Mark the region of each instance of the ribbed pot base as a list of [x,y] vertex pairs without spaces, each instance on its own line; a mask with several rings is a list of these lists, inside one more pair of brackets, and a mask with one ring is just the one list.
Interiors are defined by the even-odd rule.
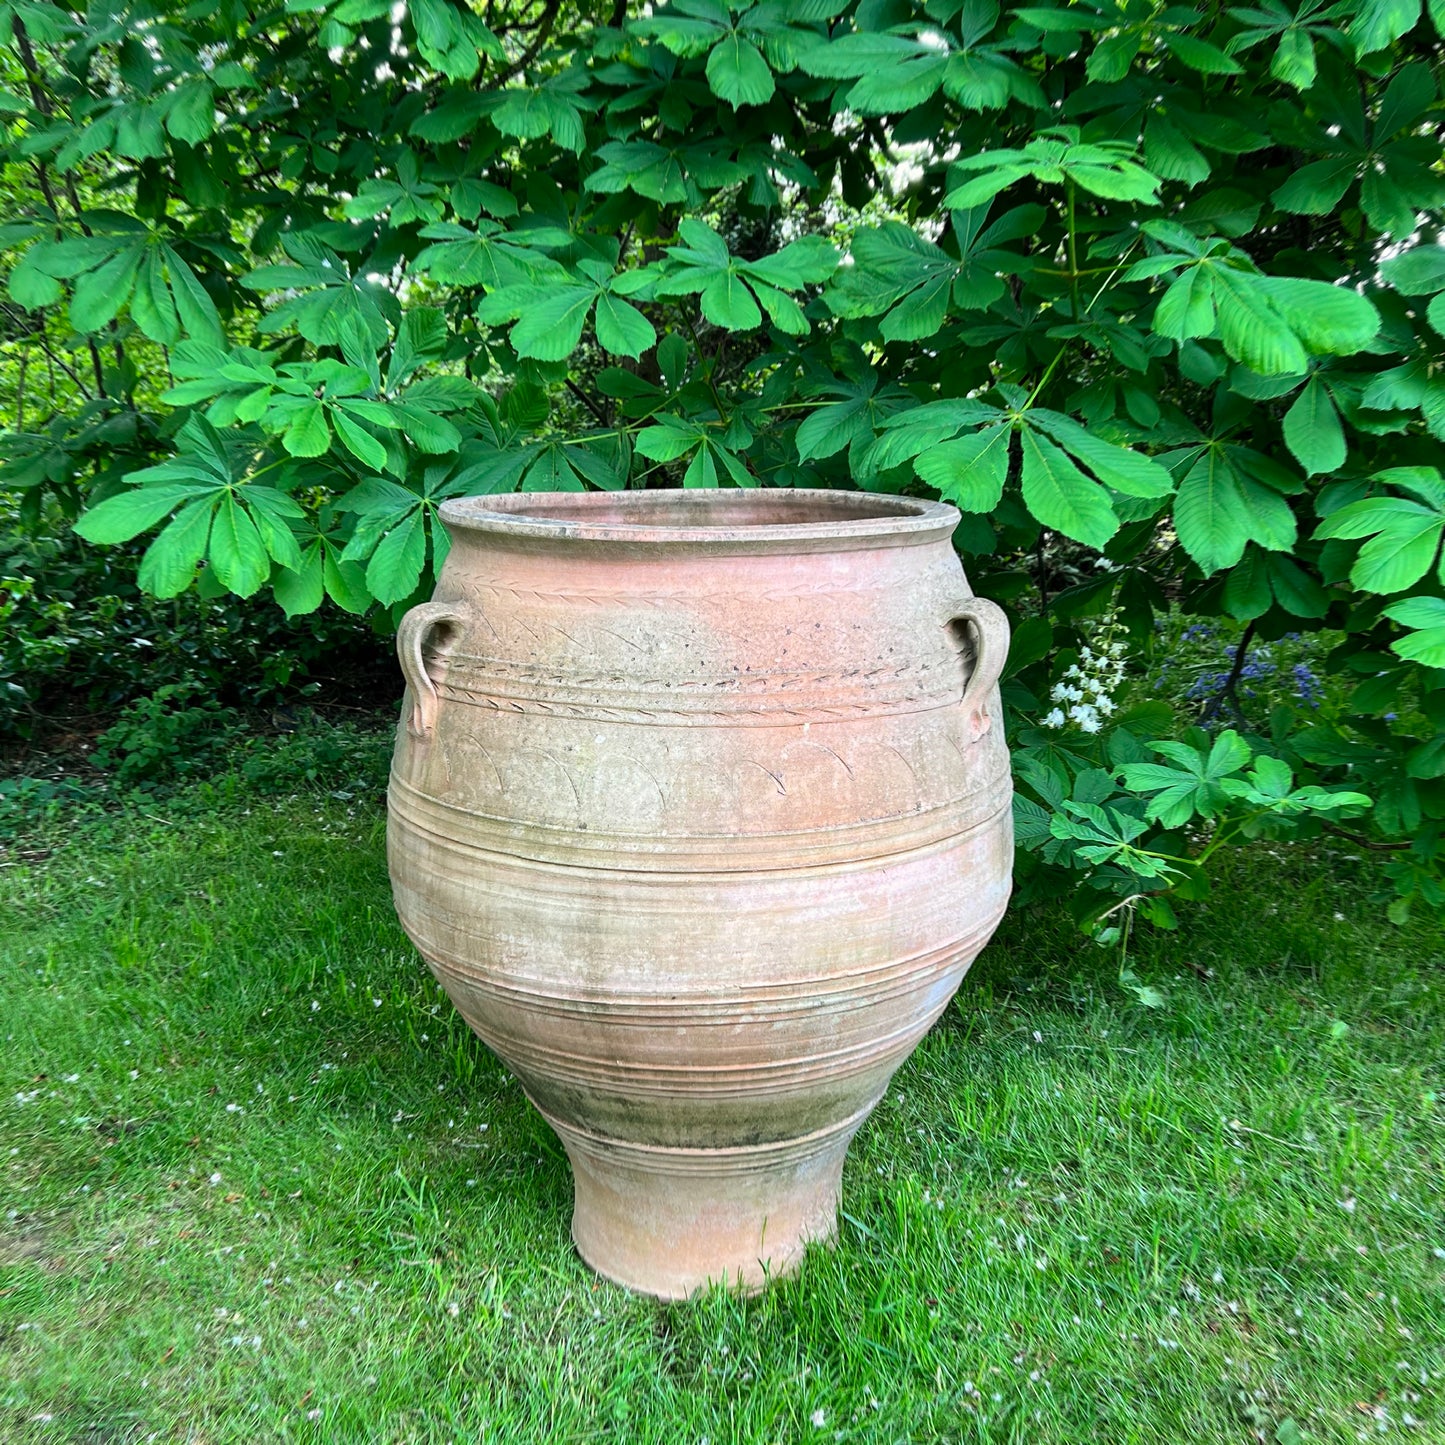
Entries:
[[851,1138],[873,1105],[841,1125],[796,1140],[713,1150],[651,1147],[587,1134],[548,1118],[566,1148],[573,1170],[576,1200],[571,1235],[583,1259],[602,1275],[634,1291],[669,1300],[681,1300],[712,1284],[754,1292],[800,1266],[808,1243],[829,1241],[836,1233],[843,1163]]

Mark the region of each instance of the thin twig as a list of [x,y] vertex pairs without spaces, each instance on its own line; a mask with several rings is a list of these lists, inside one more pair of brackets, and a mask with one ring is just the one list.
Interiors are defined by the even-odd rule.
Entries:
[[592,414],[602,426],[610,426],[610,420],[592,399],[576,385],[570,377],[564,379],[564,383],[567,388]]
[[1413,846],[1411,842],[1385,842],[1375,841],[1322,819],[1322,827],[1324,831],[1344,839],[1359,847],[1378,852],[1394,852],[1407,851]]
[[542,14],[539,19],[536,34],[518,59],[502,70],[485,89],[498,89],[512,78],[526,69],[538,55],[548,39],[560,9],[560,0],[546,0]]
[[[62,359],[54,354],[48,343],[40,333],[33,333],[34,339],[46,355],[52,367],[51,378],[51,393],[53,402],[55,389],[53,368],[58,365],[72,381],[87,400],[94,399],[79,375]],[[101,395],[105,394],[102,390]]]

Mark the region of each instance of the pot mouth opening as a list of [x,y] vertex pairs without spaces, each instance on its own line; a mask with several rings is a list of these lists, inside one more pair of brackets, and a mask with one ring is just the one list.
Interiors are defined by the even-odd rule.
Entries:
[[666,489],[612,493],[536,492],[454,499],[441,504],[441,516],[451,529],[546,539],[657,544],[680,543],[735,550],[758,544],[854,539],[915,540],[951,533],[960,518],[956,509],[947,504],[906,497],[819,489],[770,488],[753,490],[694,490]]

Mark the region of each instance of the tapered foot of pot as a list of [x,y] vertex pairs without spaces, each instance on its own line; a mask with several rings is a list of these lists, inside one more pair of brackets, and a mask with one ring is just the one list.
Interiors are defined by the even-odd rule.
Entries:
[[714,1149],[661,1148],[599,1137],[549,1119],[565,1146],[574,1174],[575,1200],[572,1235],[581,1257],[600,1274],[634,1291],[669,1300],[683,1299],[714,1283],[754,1293],[799,1266],[809,1243],[829,1241],[836,1233],[843,1162],[850,1142],[871,1106],[840,1125],[797,1139],[751,1146]]

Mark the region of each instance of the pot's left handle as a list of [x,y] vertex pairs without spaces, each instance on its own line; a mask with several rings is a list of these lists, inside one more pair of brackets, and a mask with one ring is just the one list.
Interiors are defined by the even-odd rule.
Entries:
[[985,709],[988,696],[1000,680],[1009,652],[1010,630],[1006,615],[998,605],[986,599],[974,597],[963,601],[954,607],[948,624],[967,623],[975,635],[974,665],[963,692],[961,703],[966,715],[970,741],[977,741],[989,730],[993,721]]
[[422,739],[429,738],[435,725],[440,703],[435,683],[426,667],[423,649],[429,634],[441,624],[463,625],[467,616],[456,603],[431,601],[412,608],[404,615],[398,628],[396,642],[400,665],[412,695],[413,705],[407,728],[412,736]]

